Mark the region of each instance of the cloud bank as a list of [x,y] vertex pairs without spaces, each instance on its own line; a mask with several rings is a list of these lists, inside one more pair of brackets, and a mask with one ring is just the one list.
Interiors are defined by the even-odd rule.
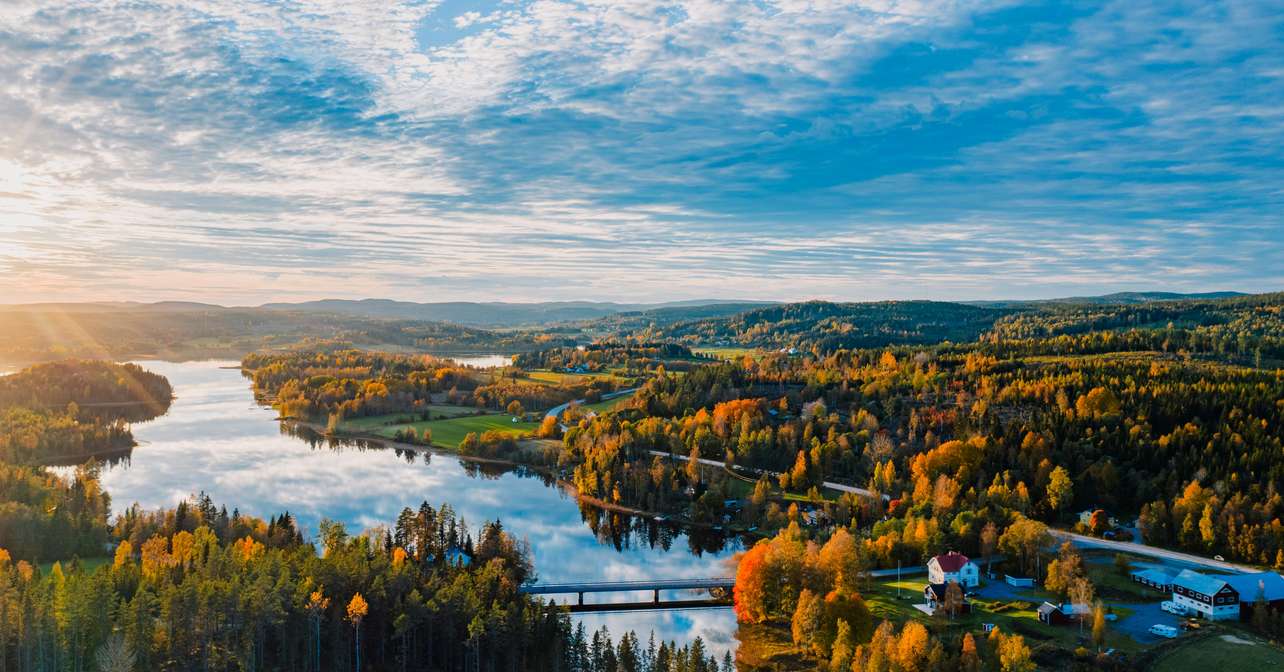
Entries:
[[918,298],[1037,297],[1134,288],[1269,290],[1284,285],[1284,11],[1275,3],[1146,2],[1054,3],[602,0],[343,2],[339,0],[245,1],[11,0],[0,7],[0,301],[182,298],[241,303],[296,298],[379,296],[412,299]]

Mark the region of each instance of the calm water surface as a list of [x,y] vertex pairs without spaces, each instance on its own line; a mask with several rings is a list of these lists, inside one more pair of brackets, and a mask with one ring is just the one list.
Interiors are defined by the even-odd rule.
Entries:
[[479,355],[447,355],[445,356],[463,365],[481,368],[507,366],[512,363],[512,355],[487,354]]
[[[323,517],[344,522],[353,533],[381,525],[392,525],[402,507],[449,502],[474,532],[487,520],[500,519],[509,532],[529,540],[541,582],[726,576],[728,557],[741,548],[739,541],[696,537],[645,521],[581,510],[575,500],[537,476],[517,472],[489,473],[444,454],[419,455],[383,449],[348,447],[302,438],[282,429],[274,411],[255,404],[249,385],[232,362],[148,362],[138,363],[168,378],[177,396],[167,415],[132,428],[139,443],[128,460],[104,468],[102,478],[117,513],[135,502],[149,509],[172,506],[182,499],[204,490],[218,503],[262,518],[289,510],[309,536]],[[617,635],[628,629],[683,643],[699,635],[719,654],[734,647],[735,619],[729,609],[583,615],[582,620],[590,630],[605,624]]]

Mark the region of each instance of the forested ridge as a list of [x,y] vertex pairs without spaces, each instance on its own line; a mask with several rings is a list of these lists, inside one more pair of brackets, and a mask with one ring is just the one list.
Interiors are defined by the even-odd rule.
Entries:
[[974,340],[1009,310],[942,302],[918,301],[900,301],[857,303],[834,303],[820,300],[755,308],[728,316],[631,327],[624,335],[652,341],[674,341],[689,345],[713,345],[782,348],[792,347],[823,352],[843,348],[879,347],[891,344],[932,344],[944,341],[966,342]]
[[160,359],[181,360],[219,358],[238,359],[252,351],[273,350],[370,348],[375,349],[404,349],[431,352],[520,352],[566,343],[566,337],[556,332],[500,332],[443,322],[372,317],[321,312],[256,308],[229,308],[199,304],[170,304],[143,305],[81,304],[65,305],[0,306],[0,362],[28,363],[73,358]]

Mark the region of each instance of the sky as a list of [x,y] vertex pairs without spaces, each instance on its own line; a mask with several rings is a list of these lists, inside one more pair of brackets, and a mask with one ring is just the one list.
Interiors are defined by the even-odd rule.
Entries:
[[1042,298],[1130,290],[1284,290],[1284,5],[1276,1],[934,2],[555,0],[5,0],[0,3],[0,302],[107,300],[197,300],[238,305],[332,297],[417,300],[940,299]]

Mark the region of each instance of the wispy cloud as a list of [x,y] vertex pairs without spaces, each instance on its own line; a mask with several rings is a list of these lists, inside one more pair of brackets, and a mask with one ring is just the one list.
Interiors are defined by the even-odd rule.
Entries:
[[292,297],[380,295],[401,298],[655,298],[709,296],[857,298],[1039,296],[1142,287],[1272,289],[1283,283],[1284,85],[1283,17],[1274,3],[1038,3],[533,1],[456,0],[370,4],[320,0],[288,2],[114,2],[13,0],[0,13],[0,300],[181,297],[241,303]]

